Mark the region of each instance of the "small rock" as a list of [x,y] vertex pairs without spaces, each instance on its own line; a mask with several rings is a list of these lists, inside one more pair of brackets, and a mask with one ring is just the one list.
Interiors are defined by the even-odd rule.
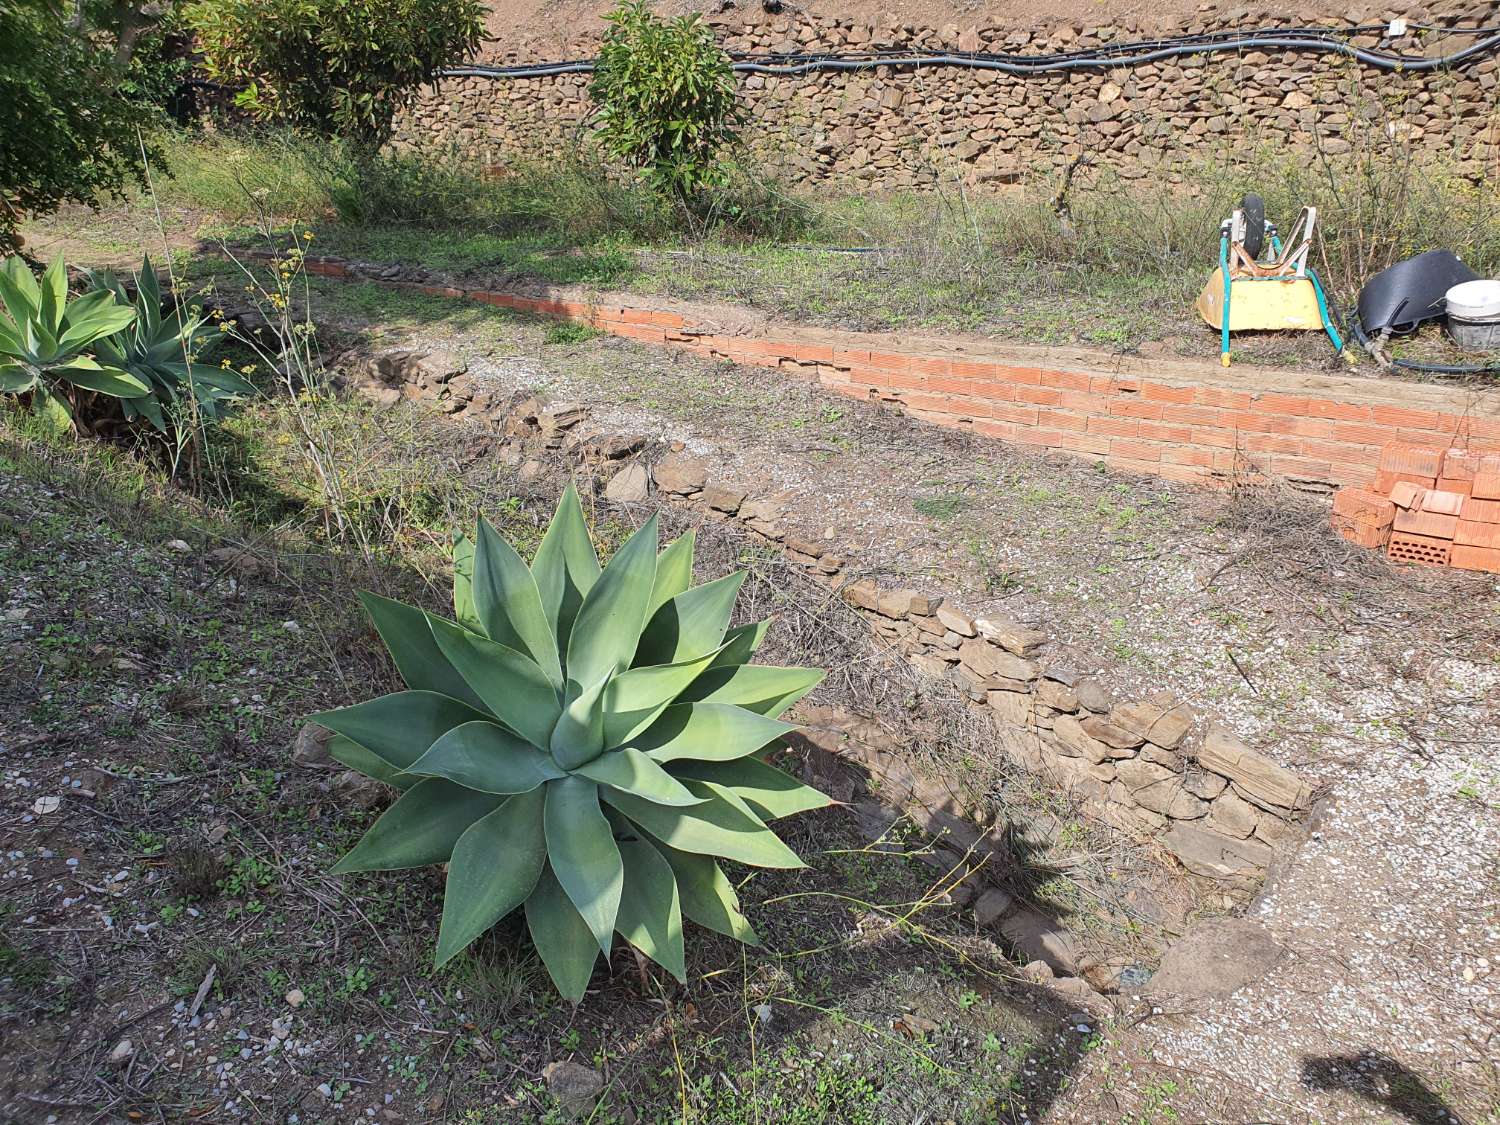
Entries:
[[977,619],[974,624],[980,636],[992,641],[1017,656],[1030,656],[1047,641],[1044,633],[1005,619]]
[[611,479],[604,489],[605,498],[613,502],[626,503],[643,501],[647,498],[649,489],[649,478],[646,468],[637,462],[626,466]]
[[381,802],[386,793],[387,787],[376,781],[354,770],[346,770],[338,775],[333,782],[333,790],[338,797],[351,806],[362,809],[371,809]]
[[1091,678],[1084,678],[1073,685],[1073,690],[1081,705],[1088,710],[1100,714],[1106,713],[1111,710],[1112,702],[1109,694],[1098,681]]
[[665,492],[682,495],[700,492],[704,487],[707,475],[706,467],[701,459],[685,454],[670,454],[655,465],[652,472],[658,487]]
[[305,993],[300,989],[294,988],[286,993],[285,1000],[291,1007],[296,1008],[301,1006],[305,1001]]
[[33,804],[32,811],[39,815],[47,815],[58,811],[61,804],[60,797],[52,795],[38,797]]
[[1011,895],[999,888],[991,888],[982,893],[975,903],[973,910],[976,921],[983,926],[988,926],[999,920],[1012,908],[1014,901]]
[[962,637],[973,637],[977,635],[976,623],[969,617],[946,603],[938,606],[936,613],[937,619],[946,629],[956,633]]
[[1262,924],[1248,918],[1229,918],[1201,922],[1168,949],[1146,991],[1153,995],[1167,994],[1196,999],[1225,997],[1264,974],[1280,960],[1284,951]]
[[731,515],[736,514],[746,499],[746,492],[735,489],[715,486],[705,488],[700,499],[712,509]]
[[592,1109],[605,1084],[603,1076],[597,1071],[573,1060],[549,1063],[543,1070],[543,1077],[549,1093],[566,1113],[577,1116]]
[[338,764],[332,757],[330,751],[330,743],[334,735],[333,731],[316,723],[309,722],[303,725],[294,738],[291,754],[294,764],[306,768],[335,768]]
[[118,1065],[127,1061],[135,1054],[135,1049],[131,1040],[127,1038],[119,1041],[113,1049],[108,1060],[113,1064]]

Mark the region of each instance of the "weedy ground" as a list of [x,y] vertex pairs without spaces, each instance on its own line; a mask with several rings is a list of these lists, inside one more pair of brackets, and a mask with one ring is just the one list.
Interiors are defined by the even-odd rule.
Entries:
[[[371,1113],[379,1120],[544,1121],[560,1119],[540,1080],[545,1063],[573,1058],[600,1069],[609,1089],[593,1121],[799,1121],[1018,1120],[1057,1093],[1078,1055],[1096,1043],[1092,1029],[1019,980],[1000,949],[976,935],[941,897],[941,874],[919,860],[926,842],[902,821],[874,842],[840,809],[792,825],[789,841],[813,864],[805,873],[742,874],[741,895],[766,944],[756,951],[696,933],[691,984],[682,989],[620,955],[577,1011],[555,999],[516,924],[506,924],[443,974],[429,969],[439,890],[437,872],[334,880],[325,871],[376,814],[349,807],[322,773],[292,767],[287,749],[303,714],[397,685],[350,599],[350,579],[435,603],[441,599],[412,567],[360,570],[294,539],[249,530],[189,501],[169,505],[11,446],[0,466],[0,565],[6,576],[3,657],[12,670],[0,699],[5,920],[0,956],[0,1019],[5,1026],[0,1095],[8,1120],[177,1119],[312,1121]],[[490,500],[519,539],[546,510],[517,494],[511,507]],[[204,551],[224,542],[248,547],[254,565],[212,563]]]
[[[1405,1103],[1333,1064],[1367,1050],[1401,1062],[1398,1077],[1478,1120],[1500,1107],[1489,1039],[1498,943],[1493,848],[1500,806],[1493,756],[1499,621],[1492,582],[1453,574],[1405,574],[1330,537],[1319,507],[1247,486],[1217,498],[939,431],[755,371],[702,362],[473,305],[317,280],[306,291],[328,346],[440,345],[459,350],[483,383],[589,402],[598,426],[688,443],[725,480],[782,498],[799,530],[835,543],[872,575],[1045,626],[1063,657],[1130,697],[1168,687],[1328,788],[1329,812],[1258,914],[1295,956],[1232,1004],[1163,1013],[1142,1007],[1095,1026],[1017,982],[1011,965],[943,902],[920,836],[900,822],[877,844],[840,809],[797,822],[791,841],[814,865],[801,875],[747,875],[741,893],[768,949],[746,952],[698,934],[691,985],[677,990],[620,956],[576,1013],[551,1000],[522,939],[504,927],[449,974],[426,970],[435,924],[436,872],[332,880],[323,873],[371,817],[332,790],[328,775],[292,768],[287,747],[303,715],[395,684],[352,600],[353,584],[440,606],[447,535],[482,508],[528,550],[550,499],[498,463],[492,436],[422,411],[321,394],[306,400],[342,482],[336,519],[308,463],[294,405],[277,393],[248,405],[164,479],[172,460],[157,451],[43,443],[11,417],[0,478],[0,642],[10,674],[0,689],[0,852],[8,913],[0,930],[0,1097],[15,1120],[330,1119],[549,1121],[560,1117],[541,1080],[544,1065],[571,1057],[599,1068],[610,1086],[594,1121],[814,1122],[1239,1120],[1383,1120]],[[1184,919],[1151,911],[1150,859],[995,775],[997,807],[1047,826],[1030,896],[1104,945],[1135,953]],[[79,265],[161,246],[182,280],[232,293],[245,279],[196,244],[223,216],[189,208],[154,217],[65,216],[33,240],[57,236]],[[797,644],[813,633],[840,670],[876,668],[877,656],[840,640],[837,617],[782,608]],[[599,507],[595,530],[615,543],[638,514]],[[755,562],[768,599],[783,580],[767,561],[731,549],[714,563]],[[917,697],[868,678],[860,689],[900,711]],[[561,243],[544,258],[572,270],[575,256]],[[919,748],[951,764],[951,742]]]
[[[1442,167],[1418,165],[1379,129],[1350,126],[1360,145],[1347,161],[1298,161],[1280,153],[1247,154],[1239,161],[1189,169],[1190,189],[1169,195],[1086,165],[1071,179],[1060,216],[1057,180],[1038,180],[1005,194],[975,193],[950,177],[925,194],[872,196],[790,190],[758,173],[735,171],[715,227],[673,210],[580,151],[541,162],[517,162],[501,180],[480,176],[467,159],[446,149],[389,155],[380,161],[346,165],[334,151],[284,137],[174,134],[162,139],[170,167],[156,176],[154,194],[96,214],[73,208],[27,229],[37,253],[68,246],[97,255],[134,248],[127,232],[162,226],[181,245],[203,237],[243,238],[274,214],[316,224],[321,251],[370,261],[423,265],[470,285],[532,281],[745,305],[784,319],[870,331],[965,331],[1007,341],[1215,359],[1220,342],[1192,305],[1217,260],[1219,225],[1246,190],[1264,193],[1269,215],[1287,229],[1303,203],[1320,206],[1321,233],[1314,259],[1337,306],[1352,306],[1360,286],[1376,271],[1421,249],[1450,246],[1483,275],[1500,265],[1494,193],[1454,179]],[[1239,333],[1233,345],[1241,362],[1336,368],[1341,364],[1322,333]],[[1441,362],[1472,363],[1435,328],[1392,344],[1393,355]]]

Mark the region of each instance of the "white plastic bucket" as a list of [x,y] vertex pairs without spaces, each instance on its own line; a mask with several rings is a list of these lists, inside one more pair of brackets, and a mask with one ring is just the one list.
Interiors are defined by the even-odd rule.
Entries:
[[1445,299],[1449,330],[1455,341],[1463,348],[1477,350],[1500,350],[1500,280],[1473,280],[1454,286],[1446,292]]

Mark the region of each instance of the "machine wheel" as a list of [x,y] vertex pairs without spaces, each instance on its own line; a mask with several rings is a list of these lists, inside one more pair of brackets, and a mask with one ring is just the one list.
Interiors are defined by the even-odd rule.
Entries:
[[1258,194],[1248,193],[1241,200],[1240,207],[1245,219],[1245,235],[1243,244],[1246,252],[1258,262],[1265,244],[1265,208],[1263,199]]

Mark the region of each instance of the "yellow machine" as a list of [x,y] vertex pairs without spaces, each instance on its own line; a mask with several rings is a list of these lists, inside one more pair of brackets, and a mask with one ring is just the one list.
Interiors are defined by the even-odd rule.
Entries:
[[1221,225],[1220,265],[1210,277],[1196,303],[1203,320],[1221,332],[1221,364],[1230,365],[1229,333],[1233,331],[1325,330],[1340,353],[1344,345],[1329,316],[1326,299],[1316,273],[1307,265],[1317,214],[1315,207],[1303,207],[1284,247],[1273,224],[1265,222],[1263,204],[1258,196],[1247,195],[1228,220]]

